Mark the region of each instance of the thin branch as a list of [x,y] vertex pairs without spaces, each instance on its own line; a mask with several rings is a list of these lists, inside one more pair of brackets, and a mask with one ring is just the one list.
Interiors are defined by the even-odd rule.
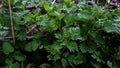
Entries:
[[57,1],[55,0],[53,0],[52,5]]
[[[11,40],[13,38],[11,37],[0,37],[0,41]],[[34,36],[26,36],[26,39],[24,40],[29,39],[27,40],[31,39],[34,39]]]
[[36,27],[38,26],[36,25],[34,26],[29,30],[27,31],[27,35],[28,34]]
[[10,0],[8,0],[9,9],[10,15],[10,20],[11,26],[12,36],[13,42],[15,45],[15,39],[14,30],[14,26],[12,18],[12,12],[11,7]]

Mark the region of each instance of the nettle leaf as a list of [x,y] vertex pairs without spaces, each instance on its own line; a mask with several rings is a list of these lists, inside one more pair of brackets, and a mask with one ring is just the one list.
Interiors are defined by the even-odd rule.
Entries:
[[20,68],[20,65],[17,61],[15,64],[14,62],[13,68]]
[[120,60],[120,50],[118,53],[117,51],[116,59],[119,60]]
[[26,45],[25,46],[25,51],[31,52],[32,51],[36,51],[36,50],[39,46],[41,43],[42,42],[34,40],[30,42]]
[[[5,29],[0,28],[0,36],[2,37],[3,36],[7,36],[9,32],[8,30],[3,30]],[[2,27],[1,25],[0,27]]]
[[13,63],[13,59],[9,57],[8,56],[5,60],[5,64],[7,64],[8,65]]
[[73,0],[64,0],[65,3],[69,3]]
[[34,15],[33,14],[29,12],[30,13],[26,14],[23,18],[24,20],[24,24],[34,22]]
[[58,40],[63,40],[64,39],[61,33],[55,33],[55,38],[60,39]]
[[52,31],[57,30],[60,25],[58,21],[54,19],[49,20],[46,24],[45,29],[49,31]]
[[[11,67],[12,68],[20,68],[20,64],[17,62],[16,62],[12,64]],[[9,68],[9,64],[8,67]]]
[[96,68],[101,68],[103,66],[99,63],[95,62],[91,62],[92,65]]
[[58,20],[54,19],[50,18],[52,19],[47,18],[49,17],[45,15],[41,17],[37,17],[37,22],[38,20],[37,24],[40,25],[43,30],[52,31],[57,30],[59,27],[60,26],[60,22]]
[[119,46],[118,51],[116,55],[116,59],[119,60],[120,60],[120,48]]
[[14,59],[18,61],[24,61],[26,58],[26,56],[21,53],[22,52],[16,51],[13,55]]
[[8,57],[5,61],[6,65],[5,64],[5,68],[20,68],[20,64],[17,62],[14,63],[13,61],[14,61],[12,58]]
[[120,17],[120,9],[118,8],[116,8],[113,12],[112,14],[117,17],[117,16]]
[[107,60],[107,65],[111,68],[113,68],[113,66],[112,62],[108,61]]
[[74,21],[75,23],[77,18],[75,14],[71,13],[70,14],[66,14],[65,18],[64,16],[64,21],[67,27],[68,26],[73,25]]
[[48,45],[49,46],[45,46],[45,49],[53,55],[58,54],[60,54],[62,52],[59,50],[63,48],[62,44],[61,46],[59,42],[55,42],[52,46]]
[[77,14],[77,18],[79,21],[88,22],[88,21],[93,19],[93,17],[91,13],[85,11],[81,11]]
[[52,47],[53,50],[59,54],[60,54],[60,49],[62,49],[62,46],[54,45]]
[[48,63],[44,63],[39,66],[41,68],[51,68],[51,65],[47,64]]
[[67,59],[70,66],[74,66],[74,62],[72,61],[74,61],[76,56],[71,54],[71,55],[68,56]]
[[99,18],[97,19],[109,17],[110,14],[108,10],[104,10],[102,7],[98,6],[94,6],[92,9],[92,11],[91,11],[94,18]]
[[18,34],[16,35],[19,40],[25,40],[26,38],[26,31],[24,30],[20,30],[22,31],[17,31],[20,33],[15,32]]
[[81,32],[79,27],[70,27],[72,28],[67,28],[63,30],[63,37],[72,39],[73,40],[80,40],[84,41],[85,40],[84,36],[81,36]]
[[81,64],[85,62],[86,60],[85,56],[83,54],[79,53],[76,55],[72,55],[72,54],[67,56],[67,58],[65,59],[67,59],[69,64],[72,66]]
[[56,56],[55,54],[53,58],[50,58],[55,61],[59,60],[60,58],[61,60],[60,54],[56,54]]
[[87,53],[85,52],[91,53],[95,52],[96,48],[96,45],[94,43],[90,42],[84,42],[80,44],[79,48],[82,52],[83,53]]
[[13,52],[14,51],[14,47],[9,43],[5,42],[2,47],[3,53],[7,55]]
[[47,15],[44,15],[36,17],[37,23],[37,25],[39,25],[43,27],[45,27],[47,22],[49,22],[49,17]]
[[0,23],[1,25],[9,27],[10,25],[9,26],[10,20],[9,18],[10,16],[4,13],[1,14],[0,12]]
[[66,68],[68,65],[68,63],[66,59],[62,58],[61,61],[63,68]]
[[111,32],[120,34],[120,23],[118,22],[113,23],[112,21],[108,21],[108,23],[105,23],[103,28],[106,32],[111,33]]
[[47,14],[50,16],[56,17],[58,20],[61,20],[65,15],[59,12],[55,11],[52,11]]
[[65,43],[64,47],[65,46],[70,50],[68,51],[72,52],[78,51],[77,43],[72,41],[64,41],[64,45]]
[[91,55],[94,59],[96,59],[97,62],[102,62],[102,56],[100,52],[96,52]]
[[74,1],[70,0],[64,0],[64,3],[69,7],[70,7],[74,5]]
[[49,11],[53,9],[54,8],[46,4],[44,4],[44,7],[46,11]]
[[85,62],[86,61],[86,57],[82,54],[80,53],[78,53],[76,57],[75,57],[73,61],[75,65],[81,64]]
[[89,33],[91,37],[91,39],[92,39],[99,45],[100,45],[103,44],[101,45],[105,44],[105,40],[103,35],[101,35],[103,34],[97,31],[90,31]]
[[35,17],[39,16],[40,10],[41,9],[36,9],[33,13]]
[[31,64],[27,64],[25,68],[30,68],[31,66]]

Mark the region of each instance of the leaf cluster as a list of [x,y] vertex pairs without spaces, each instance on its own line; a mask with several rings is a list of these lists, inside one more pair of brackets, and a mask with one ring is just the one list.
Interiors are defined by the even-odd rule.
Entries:
[[106,5],[102,7],[95,4],[91,5],[88,5],[87,1],[77,0],[77,4],[76,2],[72,0],[64,0],[63,3],[57,4],[59,3],[52,3],[52,1],[48,0],[11,0],[11,4],[13,13],[13,17],[14,27],[15,32],[16,44],[12,44],[11,41],[11,35],[10,22],[7,2],[5,1],[3,5],[0,9],[0,58],[0,67],[3,68],[32,68],[30,67],[37,68],[70,68],[68,67],[75,68],[107,68],[119,68],[120,66],[120,42],[120,10],[119,8],[115,9],[111,12],[109,10],[109,5],[106,4]]

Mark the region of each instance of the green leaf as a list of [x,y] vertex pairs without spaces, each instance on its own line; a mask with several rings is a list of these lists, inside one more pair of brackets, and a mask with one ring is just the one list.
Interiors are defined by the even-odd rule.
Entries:
[[63,35],[62,37],[61,33],[55,33],[55,38],[59,39],[63,39]]
[[[19,30],[21,31],[17,31],[20,32],[16,35],[19,40],[25,40],[26,38],[26,31],[24,30]],[[17,33],[18,32],[16,32],[16,33]]]
[[13,64],[12,67],[13,68],[20,68],[20,64],[17,62]]
[[39,40],[39,42],[35,40],[31,42],[26,45],[25,46],[25,50],[29,52],[33,51],[37,51],[36,50],[39,46],[41,42]]
[[68,51],[73,52],[78,51],[77,43],[75,42],[70,41],[66,41],[65,44],[65,46],[70,50]]
[[30,68],[31,66],[31,64],[27,64],[25,68]]
[[116,33],[120,34],[120,23],[118,22],[113,23],[113,21],[108,21],[108,24],[107,22],[105,23],[103,28],[106,32],[111,33]]
[[53,55],[60,54],[62,52],[59,50],[63,48],[63,46],[61,46],[59,42],[54,42],[54,43],[51,47],[50,45],[46,46],[45,45],[45,49]]
[[91,53],[95,52],[96,48],[95,44],[91,42],[85,42],[80,44],[79,48],[82,52],[83,53],[87,53],[85,52]]
[[96,59],[97,62],[102,62],[102,56],[100,52],[96,52],[91,55],[94,59]]
[[57,30],[60,25],[58,21],[56,19],[52,19],[48,21],[45,25],[45,29],[49,31],[52,31]]
[[74,40],[79,40],[83,41],[87,39],[85,37],[81,35],[81,31],[79,27],[69,27],[71,28],[67,28],[63,30],[63,37],[68,38]]
[[72,1],[70,0],[64,0],[65,3],[70,3]]
[[67,59],[69,64],[74,67],[74,65],[78,65],[83,63],[86,62],[86,58],[83,54],[79,53],[75,54],[77,55],[69,54],[67,55],[66,59]]
[[69,13],[71,14],[66,14],[65,18],[64,16],[64,21],[67,27],[68,26],[73,25],[74,22],[76,22],[76,18],[77,19],[75,14]]
[[63,58],[62,57],[61,61],[63,68],[66,68],[68,64],[67,60]]
[[78,18],[77,18],[79,21],[88,22],[93,19],[92,14],[88,12],[84,11],[80,11],[77,15]]
[[40,13],[40,9],[36,9],[33,13],[35,18],[36,17],[39,16]]
[[99,63],[95,62],[91,62],[92,65],[96,68],[101,68],[103,66]]
[[63,68],[61,63],[58,61],[57,60],[54,64],[54,67],[57,68]]
[[9,57],[8,56],[5,60],[5,62],[8,66],[9,65],[13,63],[13,59]]
[[120,60],[120,52],[118,52],[116,58],[118,60]]
[[45,27],[47,22],[49,21],[49,17],[46,15],[42,15],[44,16],[40,16],[36,18],[37,22],[37,24],[43,27]]
[[26,58],[26,56],[21,53],[22,52],[16,51],[13,55],[14,59],[18,61],[24,61]]
[[76,57],[74,58],[73,63],[76,65],[82,64],[82,63],[86,62],[86,58],[83,54],[79,53],[78,53]]
[[[60,54],[56,54],[53,56],[53,60],[56,61],[60,59]],[[51,57],[51,59],[52,59],[52,58]]]
[[97,31],[90,31],[89,33],[91,37],[91,39],[92,39],[99,45],[104,45],[105,44],[105,40],[103,34]]
[[111,68],[113,68],[112,62],[108,61],[107,60],[107,65]]
[[53,7],[48,6],[50,5],[44,4],[44,7],[46,11],[48,11],[52,10]]
[[64,3],[69,7],[73,6],[74,4],[75,3],[71,0],[64,0]]
[[14,51],[14,47],[9,43],[5,42],[2,47],[2,49],[5,55],[6,54],[7,55],[13,52]]
[[51,66],[49,64],[45,63],[42,64],[38,67],[43,68],[51,68]]
[[6,65],[5,68],[20,68],[20,64],[17,62],[14,63],[14,60],[12,58],[8,57],[7,58],[5,61]]
[[37,18],[38,21],[37,24],[40,25],[43,30],[52,31],[57,30],[59,28],[60,24],[60,22],[58,20],[54,19],[49,19],[48,16],[44,15],[46,16],[38,17]]
[[74,65],[74,61],[76,56],[72,54],[71,54],[67,57],[68,63],[71,64],[69,65],[73,67]]
[[119,60],[120,60],[120,48],[119,46],[118,51],[116,55],[116,59]]
[[55,17],[59,20],[61,20],[65,15],[60,13],[56,11],[51,11],[51,13],[50,11],[48,15],[51,16]]

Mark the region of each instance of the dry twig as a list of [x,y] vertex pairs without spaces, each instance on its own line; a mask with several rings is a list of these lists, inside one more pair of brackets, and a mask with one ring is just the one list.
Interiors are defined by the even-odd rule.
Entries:
[[14,30],[14,26],[12,18],[12,13],[10,0],[8,0],[9,9],[10,15],[10,20],[11,26],[12,36],[13,42],[15,45],[15,39]]

